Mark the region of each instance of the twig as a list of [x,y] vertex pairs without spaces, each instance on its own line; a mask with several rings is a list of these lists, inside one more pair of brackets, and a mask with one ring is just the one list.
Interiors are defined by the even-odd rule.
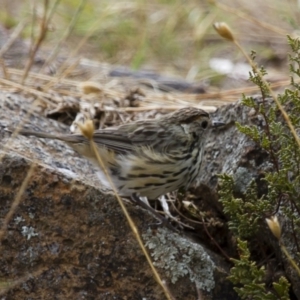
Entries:
[[41,20],[40,30],[39,35],[36,42],[33,46],[30,52],[29,57],[29,58],[25,67],[23,75],[21,80],[21,84],[25,84],[24,83],[27,77],[29,71],[34,61],[34,58],[37,52],[45,38],[48,31],[48,26],[52,18],[57,6],[60,1],[61,0],[56,0],[56,1],[51,10],[50,11],[48,19],[47,16],[47,12],[48,8],[49,0],[44,0],[44,13]]
[[7,41],[6,42],[2,47],[0,50],[0,58],[7,52],[23,30],[24,28],[28,23],[28,18],[26,18],[19,22],[19,23],[14,30]]

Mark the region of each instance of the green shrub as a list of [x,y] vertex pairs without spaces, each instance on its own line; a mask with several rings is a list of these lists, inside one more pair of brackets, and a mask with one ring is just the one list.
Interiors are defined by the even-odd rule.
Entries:
[[[250,108],[254,113],[262,118],[264,125],[260,127],[236,124],[238,130],[256,142],[268,155],[272,171],[266,171],[262,180],[266,181],[268,190],[267,194],[258,198],[257,183],[253,180],[249,185],[245,194],[239,198],[235,194],[235,178],[224,174],[220,175],[221,188],[219,192],[220,198],[224,208],[224,212],[228,218],[229,228],[236,238],[239,255],[239,259],[233,259],[233,265],[229,278],[236,286],[235,288],[239,296],[243,299],[289,299],[289,289],[290,285],[287,279],[282,276],[275,282],[268,284],[266,282],[268,259],[259,261],[259,251],[250,243],[257,242],[256,237],[263,226],[266,227],[265,218],[278,214],[290,225],[286,230],[289,238],[287,247],[291,255],[288,260],[295,269],[299,266],[300,209],[300,150],[298,144],[290,131],[275,102],[270,99],[267,88],[260,75],[266,75],[266,71],[262,67],[259,72],[253,69],[250,75],[250,80],[260,88],[262,98],[258,101],[253,97],[247,97],[243,96],[242,105]],[[283,94],[278,95],[278,99],[287,112],[293,126],[297,132],[300,127],[300,100],[299,95],[300,87],[298,83],[300,76],[300,40],[287,37],[293,53],[290,57],[291,87],[286,89]],[[277,244],[282,248],[284,239],[280,239]],[[252,60],[256,55],[252,53]],[[278,261],[278,266],[282,262]]]

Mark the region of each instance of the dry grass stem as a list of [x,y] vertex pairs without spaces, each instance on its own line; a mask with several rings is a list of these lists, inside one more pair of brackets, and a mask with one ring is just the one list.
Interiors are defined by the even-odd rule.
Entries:
[[73,30],[80,15],[85,5],[87,0],[81,0],[81,2],[78,7],[78,8],[72,18],[62,37],[58,42],[45,62],[41,68],[39,72],[41,73],[48,65],[52,63],[57,56],[63,43],[65,42],[70,35]]
[[60,97],[56,97],[43,92],[39,91],[36,89],[25,86],[17,83],[10,80],[2,79],[0,77],[0,83],[2,83],[6,85],[8,85],[26,93],[29,93],[42,98],[40,99],[45,102],[50,106],[55,106],[55,103],[50,102],[52,101],[47,100],[47,98],[50,98],[57,101],[57,103],[61,102],[61,98]]
[[[48,17],[47,17],[49,2],[49,0],[44,0],[44,6],[43,15],[40,22],[40,28],[39,35],[35,43],[36,44],[32,44],[30,53],[29,54],[28,60],[24,69],[23,74],[21,81],[21,84],[25,84],[24,83],[33,64],[35,56],[37,52],[40,48],[42,44],[46,37],[48,31],[48,27],[56,10],[57,7],[61,0],[56,0],[51,9],[50,10]],[[32,25],[33,27],[35,23],[32,19]],[[34,43],[33,40],[32,38],[32,43]],[[33,20],[34,18],[34,13],[33,15]]]
[[291,256],[286,248],[282,243],[283,242],[280,242],[280,246],[282,251],[286,256],[289,262],[296,271],[297,271],[298,275],[299,277],[300,275],[300,269],[298,265],[297,265],[295,261]]
[[[293,136],[299,147],[300,149],[300,140],[293,125],[292,124],[290,119],[287,113],[279,101],[276,94],[274,92],[267,81],[264,78],[260,71],[257,67],[256,65],[243,48],[240,44],[234,37],[234,36],[230,30],[230,29],[227,25],[226,30],[229,30],[233,38],[231,39],[230,39],[241,52],[247,60],[248,62],[258,75],[263,83],[266,87],[274,100],[276,104],[287,124]],[[225,23],[217,23],[215,27],[215,28],[219,34],[223,37],[225,36],[221,34],[222,32],[220,33],[218,24],[222,24],[224,26]]]
[[60,67],[58,71],[57,69],[57,77],[53,78],[46,86],[45,88],[46,90],[48,89],[63,78],[64,76],[62,75],[66,75],[64,72],[65,68],[69,65],[70,60],[74,58],[83,45],[85,45],[87,41],[98,28],[99,24],[100,26],[100,21],[96,21],[90,29],[86,34],[81,40],[78,44],[76,48],[72,51],[68,57],[68,58]]
[[281,29],[281,28],[274,26],[250,16],[249,14],[243,12],[239,9],[235,9],[224,4],[216,1],[211,1],[214,5],[223,10],[230,13],[234,14],[239,17],[246,20],[251,22],[261,27],[262,28],[269,30],[281,35],[286,36],[289,32],[286,31]]
[[47,83],[43,88],[46,92],[47,91],[55,84],[59,82],[68,75],[72,73],[72,72],[80,63],[81,58],[77,58],[72,64],[68,66],[65,70],[54,77],[52,77],[52,80]]
[[7,228],[7,227],[20,203],[22,199],[22,196],[26,188],[33,173],[35,166],[34,162],[33,164],[32,162],[29,169],[15,198],[11,206],[9,211],[4,218],[2,223],[2,227],[0,231],[0,242],[1,242],[6,232]]
[[[21,84],[25,84],[24,83],[27,77],[28,73],[30,69],[33,64],[35,56],[42,43],[46,37],[46,35],[48,31],[48,27],[50,19],[47,20],[48,0],[44,0],[44,13],[41,19],[39,35],[35,43],[35,44],[32,45],[26,65],[24,69],[23,75],[21,80]],[[34,23],[32,19],[32,27],[34,26],[35,22]],[[33,17],[34,19],[34,15],[33,13]],[[33,38],[32,41],[33,43]]]
[[20,35],[23,30],[28,23],[28,18],[26,18],[19,22],[19,23],[15,28],[14,30],[0,50],[0,58],[7,52],[15,41]]
[[4,60],[0,58],[0,63],[4,76],[5,79],[9,80],[10,77]]
[[137,228],[129,214],[126,207],[123,202],[119,195],[117,190],[112,180],[109,175],[107,170],[98,152],[97,147],[93,139],[94,129],[91,124],[93,124],[92,122],[88,122],[85,124],[78,124],[81,130],[83,135],[89,140],[91,148],[94,153],[97,160],[108,181],[125,216],[133,233],[141,248],[153,273],[156,280],[160,285],[164,291],[165,295],[166,295],[167,299],[171,300],[173,299],[165,285],[161,279],[159,274],[154,266],[150,257],[144,245]]

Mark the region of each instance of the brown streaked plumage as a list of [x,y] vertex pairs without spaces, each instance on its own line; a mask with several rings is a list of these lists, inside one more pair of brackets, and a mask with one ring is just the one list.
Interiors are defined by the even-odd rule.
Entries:
[[[205,132],[211,123],[208,113],[200,109],[188,107],[166,115],[159,119],[141,120],[111,128],[95,131],[94,140],[98,147],[99,153],[110,175],[115,186],[121,195],[128,196],[136,195],[154,199],[162,195],[175,190],[183,186],[188,187],[196,178],[200,169],[205,140]],[[82,155],[87,157],[98,165],[87,140],[82,134],[51,135],[43,132],[20,130],[21,135],[31,135],[42,138],[58,139],[64,141]],[[99,171],[100,179],[105,186],[110,187],[103,172]]]
[[[188,107],[164,116],[159,119],[141,120],[111,128],[95,131],[93,138],[97,146],[98,151],[114,185],[122,196],[130,196],[135,203],[149,210],[163,223],[170,229],[174,229],[158,212],[142,201],[139,197],[146,197],[151,200],[182,187],[188,187],[196,178],[199,173],[204,149],[206,130],[211,124],[208,113],[200,109]],[[98,166],[100,166],[86,138],[80,134],[70,134],[54,135],[42,132],[22,130],[19,132],[24,135],[32,135],[37,137],[61,140],[65,142],[79,153],[88,158]],[[98,174],[103,185],[110,188],[110,184],[100,167]]]

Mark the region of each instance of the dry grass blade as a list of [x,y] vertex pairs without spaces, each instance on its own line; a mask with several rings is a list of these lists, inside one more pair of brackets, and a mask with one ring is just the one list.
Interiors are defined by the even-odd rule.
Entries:
[[1,242],[5,234],[9,223],[14,214],[22,199],[23,198],[21,198],[26,188],[33,173],[35,166],[35,164],[31,164],[29,169],[24,180],[23,181],[21,186],[11,206],[9,211],[4,218],[4,219],[2,223],[2,227],[0,231],[0,242]]
[[109,183],[125,216],[133,233],[141,248],[154,275],[156,280],[160,285],[164,291],[166,298],[170,300],[175,299],[171,295],[166,286],[161,279],[156,269],[153,264],[151,259],[144,245],[140,235],[137,228],[129,214],[122,200],[118,194],[117,190],[112,180],[109,175],[107,170],[98,152],[97,147],[93,139],[93,135],[94,131],[93,124],[91,119],[84,124],[78,124],[81,131],[84,136],[89,140],[91,148],[95,155],[95,156]]
[[52,86],[63,78],[64,78],[67,73],[64,72],[64,70],[69,63],[72,58],[77,54],[79,50],[87,41],[97,29],[100,23],[100,21],[96,21],[91,27],[89,31],[82,39],[79,43],[78,45],[70,54],[67,60],[62,64],[57,72],[57,76],[50,81],[44,88],[46,90],[47,90]]
[[224,37],[224,35],[220,34],[221,29],[226,29],[228,32],[232,37],[233,38],[229,40],[239,49],[253,69],[260,78],[263,83],[268,90],[276,104],[287,124],[295,140],[299,147],[300,149],[300,140],[294,127],[292,124],[290,119],[287,113],[279,101],[276,94],[275,94],[273,90],[263,76],[259,69],[240,44],[235,38],[231,30],[227,24],[225,23],[218,23],[214,26],[216,30],[220,35]]
[[260,26],[261,27],[274,32],[281,35],[285,36],[289,33],[288,32],[278,27],[270,25],[271,24],[262,21],[250,16],[250,15],[245,13],[240,10],[236,9],[230,7],[225,4],[215,1],[211,1],[214,5],[227,12],[237,15],[237,16],[253,23]]
[[[33,88],[28,87],[9,80],[3,79],[0,78],[0,83],[13,87],[24,92],[32,94],[43,98],[42,100],[51,106],[53,106],[55,105],[46,99],[47,98],[49,98],[49,94],[39,91]],[[57,100],[57,102],[60,102],[60,98],[52,96],[50,97],[54,100]]]
[[6,42],[2,47],[0,50],[0,58],[7,52],[15,41],[20,35],[23,30],[28,23],[28,18],[26,18],[19,22],[19,23],[16,27],[13,32],[10,36],[8,40]]
[[43,71],[57,56],[62,45],[70,35],[73,30],[80,15],[86,3],[86,0],[82,0],[80,4],[79,5],[77,10],[73,16],[71,21],[60,40],[56,45],[47,59],[41,68],[39,72],[43,72]]
[[299,267],[293,258],[290,254],[286,247],[284,246],[282,242],[280,242],[280,246],[282,251],[286,256],[288,260],[294,269],[297,271],[298,275],[299,277],[300,275],[300,269]]
[[49,14],[49,16],[47,19],[48,6],[49,2],[48,0],[44,0],[44,13],[41,20],[40,26],[40,30],[39,35],[36,42],[32,47],[29,56],[27,63],[25,67],[21,82],[21,84],[24,84],[25,80],[26,80],[28,73],[34,61],[34,58],[43,41],[45,40],[47,32],[48,32],[48,27],[52,17],[60,0],[57,0],[53,6]]
[[5,61],[2,59],[0,59],[0,63],[4,76],[5,79],[9,79],[9,74],[5,64]]

